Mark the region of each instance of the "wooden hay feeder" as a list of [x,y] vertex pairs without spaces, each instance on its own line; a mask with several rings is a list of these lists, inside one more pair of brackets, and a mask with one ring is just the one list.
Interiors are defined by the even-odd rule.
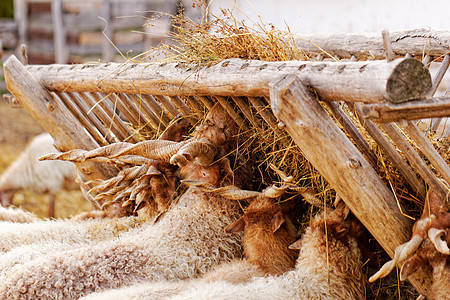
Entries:
[[[450,96],[431,98],[449,65],[449,49],[439,45],[431,47],[424,63],[412,58],[394,58],[394,53],[398,56],[407,55],[405,48],[385,42],[388,60],[354,61],[375,48],[382,48],[381,37],[375,45],[368,36],[367,45],[346,53],[336,47],[327,47],[327,53],[349,59],[339,62],[322,60],[314,61],[267,62],[232,59],[203,67],[178,63],[146,63],[62,65],[33,65],[25,66],[14,57],[10,57],[4,65],[7,87],[20,104],[54,137],[56,147],[62,151],[81,148],[88,150],[119,141],[137,142],[127,122],[138,128],[161,132],[177,114],[182,113],[194,124],[215,103],[220,103],[240,127],[256,126],[263,121],[275,130],[285,130],[300,148],[307,159],[330,184],[385,250],[392,257],[397,246],[409,240],[412,222],[401,213],[391,189],[382,181],[373,166],[377,161],[364,137],[337,103],[342,100],[359,118],[361,123],[393,163],[411,188],[422,201],[427,193],[425,185],[434,188],[445,198],[448,189],[411,145],[410,140],[417,144],[439,176],[450,183],[450,168],[412,121],[421,118],[450,116]],[[106,164],[87,162],[77,165],[89,179],[102,179],[112,177],[117,170]],[[427,269],[422,269],[409,279],[419,293],[426,295],[430,277]],[[442,68],[432,81],[426,65],[430,58],[443,57]],[[326,104],[354,142],[347,137],[318,102],[312,91]],[[410,37],[408,53],[422,54],[423,45]],[[393,143],[380,131],[381,126]],[[409,165],[398,150],[407,158]],[[408,139],[399,128],[408,134]]]

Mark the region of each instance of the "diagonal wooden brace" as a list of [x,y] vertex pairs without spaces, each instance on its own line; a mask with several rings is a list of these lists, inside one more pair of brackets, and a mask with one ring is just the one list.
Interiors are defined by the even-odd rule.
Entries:
[[[371,233],[390,256],[392,257],[397,246],[409,240],[411,234],[412,222],[402,215],[397,206],[394,196],[381,180],[375,171],[353,144],[337,126],[325,111],[316,99],[296,75],[291,74],[278,78],[270,83],[271,106],[276,117],[286,125],[286,129],[295,142],[299,146],[306,158],[333,187],[355,215]],[[431,275],[422,268],[409,279],[419,293],[426,295],[430,282]]]

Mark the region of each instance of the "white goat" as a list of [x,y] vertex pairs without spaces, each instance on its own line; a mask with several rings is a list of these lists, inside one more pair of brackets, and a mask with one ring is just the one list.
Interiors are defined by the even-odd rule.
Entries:
[[[227,299],[253,299],[257,300],[264,299],[270,300],[275,299],[365,299],[364,286],[365,282],[361,270],[362,266],[361,255],[356,241],[360,227],[356,220],[345,220],[348,211],[341,205],[335,211],[327,214],[323,212],[316,216],[306,230],[301,240],[293,244],[294,249],[301,247],[295,270],[287,272],[281,276],[255,277],[249,282],[230,282],[227,273],[223,279],[217,276],[211,276],[216,280],[197,280],[177,282],[170,282],[164,281],[156,283],[138,284],[125,288],[89,295],[83,299],[89,300],[109,299],[113,300],[162,299],[182,300],[187,299]],[[239,272],[247,271],[252,273],[243,260],[225,265],[231,274],[237,274],[241,278],[247,274],[239,275]]]
[[55,200],[56,194],[63,189],[66,182],[75,180],[75,167],[73,163],[62,161],[39,161],[39,157],[49,153],[58,152],[53,145],[53,139],[48,133],[44,133],[35,137],[15,161],[4,171],[0,178],[0,196],[2,206],[7,206],[12,204],[11,202],[14,195],[19,189],[28,189],[38,193],[49,193],[49,217],[55,217]]
[[39,221],[23,224],[7,222],[0,222],[0,273],[4,274],[16,265],[19,265],[38,258],[66,250],[73,249],[111,239],[119,237],[124,232],[140,224],[140,221],[134,217],[127,218],[101,219],[92,219],[80,221],[65,220]]

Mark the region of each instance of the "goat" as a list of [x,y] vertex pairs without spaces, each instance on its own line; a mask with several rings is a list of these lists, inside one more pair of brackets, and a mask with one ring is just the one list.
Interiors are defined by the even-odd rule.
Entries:
[[73,185],[67,183],[75,181],[75,167],[72,163],[61,161],[42,162],[38,160],[39,156],[57,151],[53,145],[53,139],[48,133],[44,133],[35,137],[21,154],[3,173],[0,178],[0,192],[1,204],[5,207],[11,205],[14,194],[21,189],[29,189],[37,193],[49,193],[49,204],[48,217],[55,217],[55,204],[56,194],[64,188],[74,189]]
[[[192,185],[163,216],[155,224],[145,223],[140,227],[124,233],[120,238],[99,243],[95,245],[57,253],[44,258],[20,265],[16,265],[13,270],[6,273],[0,283],[0,298],[20,298],[29,299],[38,297],[74,299],[95,291],[118,287],[141,281],[177,280],[197,277],[205,273],[220,262],[228,261],[241,255],[240,235],[233,235],[222,230],[225,226],[237,220],[241,213],[238,205],[234,202],[211,193],[204,192]],[[200,176],[196,180],[221,187],[230,183],[231,177],[228,159],[224,157],[204,159],[199,155],[217,155],[216,146],[208,140],[203,141],[208,149],[206,154],[203,148],[198,151],[194,148],[201,144],[191,141],[191,146],[184,148],[180,156],[184,156],[181,169],[186,168],[191,164],[202,168],[202,172],[192,172]],[[146,149],[142,150],[133,146],[133,150],[128,149],[119,155],[136,155],[136,153],[149,153]],[[155,141],[164,145],[176,145],[180,151],[186,142]],[[94,152],[73,151],[65,156],[75,154],[80,155],[77,159],[81,159]],[[170,160],[173,155],[172,149],[167,149],[162,155]],[[156,150],[153,143],[140,143],[145,147],[150,144]],[[214,160],[210,166],[200,164]],[[222,131],[230,127],[226,126],[215,130]],[[215,172],[219,174],[207,175]],[[225,119],[229,118],[222,114]]]
[[258,277],[247,283],[239,284],[234,284],[224,281],[218,281],[199,284],[168,299],[281,299],[365,299],[363,276],[361,272],[362,263],[361,256],[356,239],[359,234],[360,226],[355,220],[345,220],[348,213],[342,202],[333,212],[328,213],[322,212],[312,220],[301,239],[293,244],[291,248],[301,248],[295,269],[277,277],[270,276],[262,278]]
[[432,284],[429,292],[427,296],[430,299],[448,299],[450,292],[449,284],[450,280],[450,251],[449,247],[450,241],[450,236],[449,232],[450,224],[450,215],[449,211],[448,200],[440,198],[434,191],[430,190],[427,195],[427,197],[421,217],[415,223],[412,230],[412,238],[407,242],[398,246],[395,250],[395,254],[393,259],[382,266],[383,267],[368,280],[371,282],[386,276],[393,270],[397,264],[400,268],[400,279],[405,280],[420,267],[427,263],[433,268]]
[[[85,299],[158,299],[176,294],[187,288],[200,282],[211,282],[221,280],[225,280],[232,283],[241,283],[246,282],[257,276],[262,277],[268,275],[280,275],[294,267],[298,251],[287,248],[295,241],[297,232],[291,221],[283,215],[279,204],[275,204],[276,198],[269,198],[266,194],[273,194],[267,190],[260,193],[249,193],[253,196],[257,195],[246,209],[243,216],[225,228],[225,231],[236,233],[244,231],[243,245],[245,259],[237,259],[220,265],[200,278],[188,281],[170,282],[165,281],[135,284],[131,286],[120,289],[91,294]],[[235,189],[235,195],[233,199],[246,199],[248,195]]]
[[[349,212],[344,203],[339,203],[334,211],[326,212],[327,207],[313,219],[301,239],[290,246],[295,249],[301,248],[295,269],[278,276],[261,277],[261,269],[251,269],[247,261],[239,260],[220,266],[200,279],[189,281],[175,282],[142,283],[118,290],[112,290],[87,296],[85,300],[106,299],[220,299],[325,299],[365,299],[364,285],[365,281],[361,271],[362,266],[361,255],[356,238],[361,234],[361,225],[358,221],[347,216]],[[255,242],[252,238],[246,240],[247,230],[244,236],[244,246]],[[241,226],[243,221],[238,221],[229,229]],[[225,195],[232,189],[223,189],[218,192]],[[271,189],[264,194],[269,195],[278,189]],[[245,254],[249,258],[255,253],[250,251]],[[248,192],[248,197],[255,194]],[[245,196],[238,195],[237,198]],[[260,242],[261,247],[265,246]]]
[[5,273],[15,266],[65,250],[73,249],[97,243],[115,238],[141,223],[141,221],[135,217],[127,217],[129,218],[99,219],[93,219],[81,221],[65,220],[49,220],[45,221],[41,220],[28,223],[21,223],[1,222],[0,231],[0,273]]

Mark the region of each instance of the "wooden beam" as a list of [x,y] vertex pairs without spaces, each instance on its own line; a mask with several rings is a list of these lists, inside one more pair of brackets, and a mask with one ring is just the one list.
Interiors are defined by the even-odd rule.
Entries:
[[264,97],[269,95],[268,83],[279,75],[291,73],[297,75],[310,87],[316,90],[322,101],[359,101],[373,103],[382,101],[401,102],[426,97],[431,90],[431,77],[428,71],[419,60],[411,59],[398,59],[390,62],[382,61],[354,62],[313,62],[305,61],[271,62],[230,59],[218,63],[213,66],[184,65],[180,63],[124,63],[38,66],[28,66],[28,70],[48,89],[54,91],[93,92],[121,92],[133,94],[145,94],[175,96],[231,96]]
[[387,103],[365,104],[361,106],[362,118],[371,120],[378,123],[393,122],[403,120],[416,120],[425,118],[444,117],[450,116],[450,96],[445,96],[441,97],[436,97],[432,99],[408,101],[410,102],[396,104],[392,103]]
[[[369,58],[378,59],[385,59],[385,53],[381,33],[377,32],[375,33],[338,33],[302,35],[296,39],[297,46],[303,50],[315,53],[325,53],[342,58],[349,59],[354,56],[358,59],[365,60]],[[450,31],[440,31],[425,29],[412,30],[393,32],[389,33],[392,51],[396,57],[404,57],[407,53],[420,59],[425,53],[431,57],[441,58],[445,55],[450,52]]]
[[[308,160],[330,184],[342,198],[355,215],[373,235],[388,254],[392,257],[397,246],[409,240],[411,233],[411,221],[401,214],[392,193],[381,180],[378,175],[363,156],[336,125],[315,98],[296,75],[286,75],[271,82],[271,105],[277,118],[285,124],[288,132]],[[422,268],[412,279],[412,283],[420,293],[425,295],[430,284],[431,274],[426,274]]]
[[[55,146],[59,151],[66,151],[74,149],[81,149],[90,150],[99,146],[92,137],[88,134],[77,120],[63,107],[50,94],[26,69],[18,60],[15,56],[11,56],[4,64],[5,78],[8,90],[13,94],[33,118],[54,138]],[[103,163],[89,162],[76,165],[80,169],[88,179],[106,179],[115,175],[118,171],[113,167]]]

